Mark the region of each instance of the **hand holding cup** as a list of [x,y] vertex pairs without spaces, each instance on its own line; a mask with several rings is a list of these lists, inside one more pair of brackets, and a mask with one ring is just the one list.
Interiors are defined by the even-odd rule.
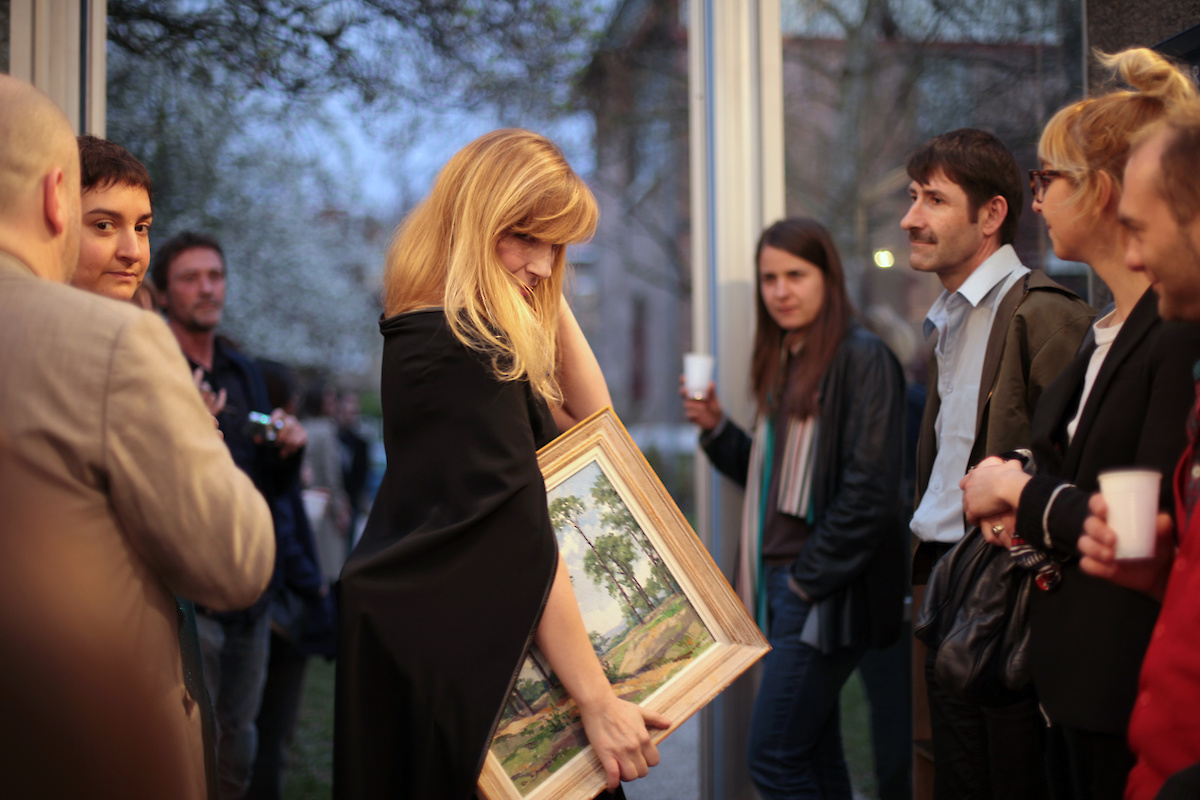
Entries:
[[684,383],[687,398],[694,400],[703,400],[705,397],[713,378],[714,360],[711,355],[702,353],[691,352],[684,354]]
[[705,432],[713,430],[720,422],[723,417],[723,410],[716,396],[714,384],[712,380],[713,360],[711,356],[705,354],[689,353],[684,356],[684,373],[680,378],[680,393],[683,399],[684,412],[687,419],[698,426]]
[[1083,533],[1079,538],[1077,546],[1081,555],[1080,568],[1084,573],[1108,580],[1120,586],[1142,592],[1160,601],[1164,595],[1175,553],[1174,524],[1169,514],[1159,513],[1155,520],[1155,547],[1152,558],[1116,560],[1118,536],[1109,525],[1109,508],[1102,494],[1096,492],[1089,501],[1090,516],[1085,520]]
[[1160,492],[1161,474],[1155,470],[1139,469],[1104,471],[1098,476],[1100,489],[1106,503],[1108,524],[1117,536],[1115,558],[1120,559],[1146,559],[1154,556],[1155,538],[1155,520]]

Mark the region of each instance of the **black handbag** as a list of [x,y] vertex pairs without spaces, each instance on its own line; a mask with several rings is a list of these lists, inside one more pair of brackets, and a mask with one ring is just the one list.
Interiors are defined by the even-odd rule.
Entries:
[[1019,565],[1007,549],[988,543],[976,526],[933,567],[913,633],[935,653],[934,672],[938,685],[974,704],[993,707],[1009,705],[1027,696],[1030,679],[1028,609],[1034,574]]

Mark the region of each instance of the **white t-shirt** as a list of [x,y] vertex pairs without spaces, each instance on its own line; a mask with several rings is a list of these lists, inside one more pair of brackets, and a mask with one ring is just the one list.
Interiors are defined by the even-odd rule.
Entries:
[[1096,346],[1092,354],[1085,376],[1085,381],[1076,414],[1067,425],[1068,442],[1073,440],[1081,415],[1094,384],[1097,375],[1123,325],[1124,320],[1117,321],[1115,310],[1094,323],[1093,329]]

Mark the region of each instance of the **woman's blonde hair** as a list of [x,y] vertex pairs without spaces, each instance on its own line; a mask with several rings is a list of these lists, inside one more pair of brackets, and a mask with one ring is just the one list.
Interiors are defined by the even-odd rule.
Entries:
[[[565,267],[565,245],[589,239],[599,219],[595,198],[582,179],[571,169],[561,151],[548,139],[525,130],[505,129],[491,132],[466,145],[442,169],[429,196],[398,226],[387,255],[384,279],[384,312],[389,316],[422,307],[442,306],[452,333],[466,346],[489,356],[496,377],[504,382],[527,378],[536,394],[550,402],[562,400],[556,378],[556,337]],[[525,293],[500,260],[496,248],[503,235],[520,234],[554,245],[551,275]]]
[[1163,117],[1182,102],[1197,97],[1197,89],[1189,75],[1163,56],[1148,48],[1132,48],[1110,55],[1099,52],[1095,54],[1100,64],[1111,72],[1110,81],[1118,78],[1132,88],[1115,90],[1076,102],[1058,111],[1047,124],[1039,142],[1038,155],[1043,163],[1068,174],[1077,188],[1068,202],[1077,203],[1084,212],[1094,209],[1103,190],[1097,174],[1107,173],[1118,196],[1133,137],[1139,130]]

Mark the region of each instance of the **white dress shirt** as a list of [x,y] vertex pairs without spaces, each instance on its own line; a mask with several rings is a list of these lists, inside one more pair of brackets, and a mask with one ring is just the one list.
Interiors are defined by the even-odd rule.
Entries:
[[935,425],[937,452],[928,485],[912,520],[911,529],[921,540],[954,544],[964,535],[962,493],[958,485],[967,468],[976,433],[982,364],[997,308],[1009,289],[1029,272],[1010,245],[1004,245],[973,271],[956,292],[943,291],[931,308],[925,320],[925,332],[927,336],[935,329],[940,334],[934,351],[938,369],[937,391],[941,402]]

